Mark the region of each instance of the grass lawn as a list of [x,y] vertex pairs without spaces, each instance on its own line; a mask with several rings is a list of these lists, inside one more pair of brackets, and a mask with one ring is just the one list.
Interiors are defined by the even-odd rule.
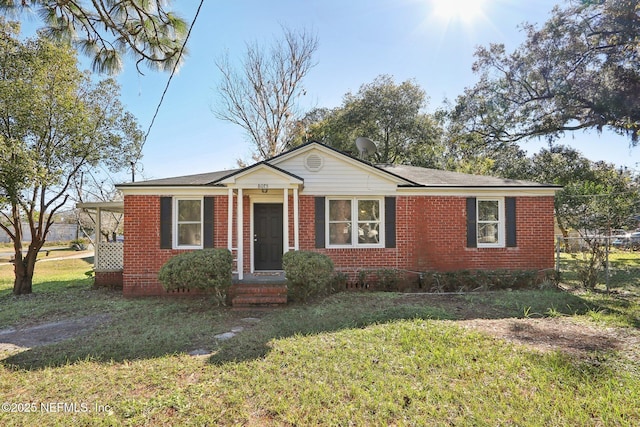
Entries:
[[[583,294],[548,290],[424,296],[390,293],[340,293],[305,306],[293,304],[270,312],[248,313],[213,306],[207,298],[123,298],[118,292],[93,289],[84,273],[91,268],[86,261],[77,259],[38,264],[34,292],[30,297],[11,296],[11,266],[0,266],[0,343],[13,329],[80,318],[92,328],[63,341],[28,348],[16,346],[0,353],[0,425],[8,425],[442,425],[485,426],[506,425],[560,425],[627,426],[640,425],[640,315],[637,282],[630,280],[624,297],[599,293]],[[526,339],[535,333],[548,339],[549,347],[531,345]],[[234,329],[238,334],[223,342],[214,336]],[[508,334],[500,337],[490,331],[501,326]],[[189,356],[194,350],[207,350],[205,355]],[[626,261],[632,270],[637,261]],[[543,327],[557,334],[541,333]]]

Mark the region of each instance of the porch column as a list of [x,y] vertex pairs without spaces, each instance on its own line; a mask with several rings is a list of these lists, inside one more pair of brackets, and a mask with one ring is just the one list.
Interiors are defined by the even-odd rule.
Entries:
[[231,251],[233,250],[233,243],[232,245],[233,233],[232,231],[233,227],[233,189],[228,187],[228,218],[227,223],[228,231],[227,235],[228,245],[228,250]]
[[243,192],[242,188],[237,188],[237,199],[238,203],[237,210],[237,257],[238,279],[241,280],[243,279]]
[[96,226],[94,246],[94,267],[97,265],[101,265],[100,260],[100,251],[99,246],[100,248],[101,232],[101,208],[97,206],[96,211]]
[[298,209],[299,211],[298,203],[299,205],[298,194],[298,188],[294,186],[293,191],[293,210],[294,230],[294,250],[299,250],[299,214]]
[[283,253],[287,253],[289,250],[289,225],[288,212],[289,208],[288,201],[288,189],[284,187],[283,192],[284,195],[283,200]]

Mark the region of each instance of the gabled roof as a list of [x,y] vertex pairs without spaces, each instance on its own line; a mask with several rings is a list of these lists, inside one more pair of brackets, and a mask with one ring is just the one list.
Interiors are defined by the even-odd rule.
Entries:
[[145,187],[175,187],[222,186],[233,182],[238,178],[258,170],[271,170],[278,174],[289,177],[296,182],[303,182],[304,179],[277,166],[290,158],[311,149],[316,148],[340,157],[356,166],[375,173],[397,183],[398,187],[409,188],[525,188],[556,190],[562,187],[528,181],[500,178],[489,176],[475,175],[404,165],[374,165],[329,146],[315,141],[311,141],[266,160],[257,163],[244,168],[168,178],[120,184],[117,186],[122,188]]
[[223,184],[228,184],[233,183],[245,176],[255,173],[258,171],[267,171],[279,176],[293,183],[301,184],[305,181],[296,175],[285,170],[277,167],[271,164],[267,161],[263,161],[236,171],[216,181],[216,183]]
[[296,156],[306,151],[309,151],[315,148],[325,152],[330,153],[347,161],[353,165],[366,170],[369,170],[387,179],[389,179],[398,183],[398,185],[405,184],[411,185],[415,183],[402,176],[400,176],[390,171],[387,171],[376,166],[368,162],[341,151],[335,148],[316,141],[311,141],[296,147],[295,147],[272,158],[266,161],[276,165],[285,161],[289,158]]
[[509,187],[549,188],[554,186],[528,181],[502,178],[480,175],[476,175],[433,169],[404,165],[383,165],[378,167],[386,171],[403,177],[413,182],[420,187],[484,187],[482,188]]
[[231,170],[228,170],[191,175],[158,179],[157,179],[119,184],[118,187],[122,187],[165,186],[205,186],[216,185],[217,182],[241,170],[242,169],[235,169]]

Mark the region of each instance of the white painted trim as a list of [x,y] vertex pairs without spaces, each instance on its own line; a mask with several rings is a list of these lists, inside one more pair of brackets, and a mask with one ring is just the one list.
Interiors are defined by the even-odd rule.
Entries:
[[[255,248],[254,244],[255,234],[254,224],[255,220],[255,213],[254,208],[256,204],[281,204],[283,207],[283,252],[285,253],[289,250],[288,247],[288,235],[288,201],[284,201],[285,196],[266,195],[262,194],[250,196],[250,237],[251,235],[250,243],[251,247],[250,264],[250,272],[255,273]],[[284,190],[283,193],[288,193],[288,190]],[[285,235],[285,230],[287,235]]]
[[101,208],[97,206],[96,211],[96,231],[95,235],[94,256],[94,268],[96,265],[100,265],[101,252],[99,248],[101,246],[99,245],[101,237]]
[[[476,198],[476,244],[477,248],[502,248],[506,247],[506,220],[505,201],[504,197],[482,197],[480,198]],[[498,242],[492,243],[481,243],[478,238],[478,232],[480,224],[479,215],[479,201],[498,201],[498,215],[499,215],[497,223],[498,229]]]
[[232,245],[233,237],[233,189],[229,187],[227,196],[228,204],[228,209],[227,216],[228,214],[227,223],[228,230],[227,235],[227,246],[229,251],[233,251],[233,243]]
[[487,188],[444,188],[440,189],[431,187],[429,188],[422,188],[409,187],[405,188],[398,188],[396,192],[389,195],[404,196],[444,196],[467,197],[543,197],[554,196],[559,189],[539,188],[541,189],[526,189],[515,187]]
[[240,179],[244,177],[249,176],[261,170],[266,170],[283,180],[283,184],[279,184],[282,185],[303,184],[303,180],[300,178],[275,168],[275,167],[268,163],[260,163],[249,167],[246,169],[235,173],[218,182],[221,184],[235,184]]
[[223,187],[199,186],[191,186],[189,187],[136,187],[132,188],[128,187],[120,187],[119,190],[125,195],[142,195],[165,196],[185,197],[194,196],[208,196],[225,195],[227,192],[227,188]]
[[283,192],[283,250],[283,254],[289,252],[289,219],[288,212],[289,208],[288,195],[288,189],[284,189]]
[[294,213],[293,211],[294,221],[294,250],[299,250],[299,199],[298,188],[293,188],[293,205]]
[[[252,275],[255,271],[255,229],[254,224],[255,220],[254,213],[254,206],[256,202],[253,197],[249,196],[250,198],[250,216],[249,223],[250,231],[249,229],[250,242],[249,240],[250,246],[250,272]],[[264,201],[262,199],[259,203]]]
[[91,202],[77,203],[76,207],[80,209],[99,209],[110,212],[124,213],[124,201],[111,201],[109,202]]
[[[354,249],[381,248],[385,247],[386,226],[385,221],[385,210],[386,210],[384,197],[359,196],[346,197],[345,196],[325,196],[325,248],[338,249]],[[351,201],[351,221],[352,225],[351,232],[351,244],[341,245],[330,244],[330,200],[347,200]],[[379,221],[379,242],[376,244],[359,244],[357,231],[358,217],[358,200],[375,200],[379,201],[380,216]]]
[[403,183],[411,184],[411,181],[365,163],[359,161],[351,157],[324,146],[318,143],[314,143],[302,148],[292,150],[268,161],[271,164],[275,166],[293,157],[303,156],[310,151],[317,150],[328,156],[342,160],[359,169],[367,171],[372,174],[376,175],[389,182],[393,182],[398,184]]
[[[172,211],[173,215],[172,219],[173,237],[172,247],[176,250],[195,250],[203,248],[204,232],[204,197],[181,197],[177,196],[172,199],[173,204]],[[179,213],[179,201],[193,200],[200,201],[200,245],[179,245],[178,215]]]
[[243,192],[242,188],[237,188],[237,198],[238,202],[237,211],[237,258],[238,280],[243,280],[243,250],[244,252],[243,243]]

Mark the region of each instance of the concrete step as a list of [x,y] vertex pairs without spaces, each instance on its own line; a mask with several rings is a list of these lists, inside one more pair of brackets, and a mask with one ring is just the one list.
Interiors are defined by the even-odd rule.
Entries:
[[235,285],[231,288],[231,292],[235,295],[282,295],[287,293],[287,289],[286,285]]
[[273,304],[287,304],[287,295],[279,296],[251,296],[247,295],[245,296],[237,296],[233,298],[232,303],[234,306],[239,305],[250,305]]

